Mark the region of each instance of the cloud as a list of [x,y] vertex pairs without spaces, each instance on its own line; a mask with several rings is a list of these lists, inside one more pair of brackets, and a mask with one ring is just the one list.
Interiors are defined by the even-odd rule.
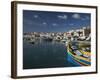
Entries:
[[35,15],[32,17],[37,18],[38,18],[38,15]]
[[75,24],[71,23],[68,25],[72,26]]
[[57,26],[57,24],[55,23],[51,24],[54,26]]
[[46,25],[48,23],[44,22],[43,21],[43,25]]
[[89,16],[85,16],[85,17],[81,19],[83,20],[89,20],[90,19]]
[[82,20],[86,20],[86,18],[82,18]]
[[72,18],[76,19],[80,19],[80,15],[78,14],[74,14],[73,13]]
[[58,15],[57,17],[60,19],[67,19],[69,17],[66,15]]

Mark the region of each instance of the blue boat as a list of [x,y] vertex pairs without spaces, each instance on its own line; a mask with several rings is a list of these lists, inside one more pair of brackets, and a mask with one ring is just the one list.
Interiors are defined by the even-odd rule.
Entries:
[[74,64],[78,66],[90,66],[91,64],[91,60],[90,55],[91,57],[90,52],[84,51],[77,48],[77,46],[73,45],[75,46],[73,46],[69,44],[67,46],[68,60],[69,61]]

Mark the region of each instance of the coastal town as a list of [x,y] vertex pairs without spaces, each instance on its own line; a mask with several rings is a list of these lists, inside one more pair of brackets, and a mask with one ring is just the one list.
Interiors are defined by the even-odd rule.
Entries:
[[23,37],[24,41],[28,42],[29,43],[34,45],[35,44],[40,43],[40,44],[45,41],[46,42],[56,42],[65,44],[68,56],[68,60],[72,63],[74,63],[76,66],[76,64],[80,66],[90,66],[91,64],[91,43],[90,45],[91,41],[91,34],[90,34],[91,32],[90,27],[82,27],[81,29],[71,30],[70,30],[67,32],[36,32],[24,33]]
[[60,41],[64,42],[69,41],[90,41],[91,40],[90,27],[82,27],[84,28],[73,30],[71,30],[67,32],[34,32],[24,33],[23,38],[23,39],[28,41],[31,42],[36,43],[34,42],[41,39],[42,40],[55,41]]

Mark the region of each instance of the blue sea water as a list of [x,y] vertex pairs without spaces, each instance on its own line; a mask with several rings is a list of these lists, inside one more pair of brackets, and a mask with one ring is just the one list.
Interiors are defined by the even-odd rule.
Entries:
[[53,42],[44,42],[32,44],[28,42],[25,42],[24,40],[23,45],[23,69],[32,69],[45,68],[49,68],[64,67],[72,67],[76,66],[74,64],[69,62],[67,59],[67,48],[64,43],[56,42],[51,41]]

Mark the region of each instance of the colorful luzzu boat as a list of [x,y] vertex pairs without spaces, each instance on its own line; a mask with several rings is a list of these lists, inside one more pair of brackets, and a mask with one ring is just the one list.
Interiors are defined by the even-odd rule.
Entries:
[[82,51],[84,50],[78,50],[77,47],[76,49],[74,45],[72,49],[72,45],[71,47],[69,43],[67,46],[68,60],[69,61],[74,64],[78,66],[90,66],[91,64],[91,60],[90,55],[91,57],[90,52]]

